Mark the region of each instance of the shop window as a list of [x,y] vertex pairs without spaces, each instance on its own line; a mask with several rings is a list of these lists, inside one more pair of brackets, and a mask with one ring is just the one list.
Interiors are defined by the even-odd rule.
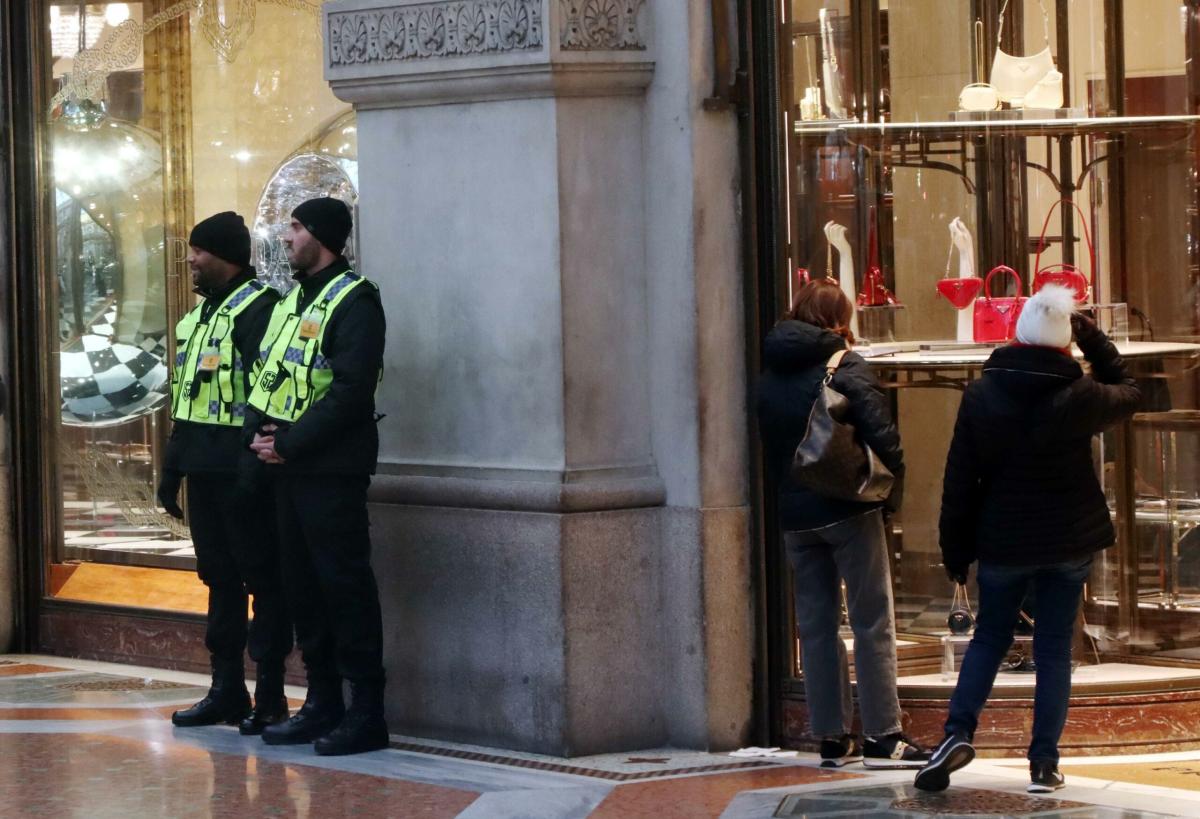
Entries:
[[220,211],[235,210],[252,226],[255,265],[261,278],[284,291],[292,285],[278,238],[293,206],[308,197],[328,194],[356,202],[357,146],[354,112],[333,96],[323,79],[319,3],[271,1],[76,3],[51,1],[42,5],[46,59],[42,62],[53,98],[45,115],[46,179],[53,188],[54,218],[48,288],[57,320],[49,391],[59,422],[53,436],[58,476],[46,499],[58,510],[58,534],[47,548],[47,593],[65,599],[182,610],[204,610],[187,527],[156,507],[154,497],[169,429],[169,368],[175,322],[193,305],[186,238],[193,222]]
[[[1095,460],[1119,534],[1118,544],[1099,555],[1086,594],[1080,662],[1200,662],[1200,426],[1196,377],[1200,337],[1197,109],[1200,10],[1195,3],[1152,0],[1121,6],[1096,0],[890,0],[790,0],[782,6],[779,57],[782,189],[774,300],[782,309],[805,278],[831,275],[858,304],[856,330],[881,377],[892,390],[909,466],[905,505],[891,532],[897,625],[902,641],[902,668],[931,670],[941,659],[927,647],[945,635],[953,590],[939,565],[938,530],[942,472],[962,386],[976,376],[989,349],[975,345],[970,296],[956,306],[937,282],[1008,264],[1028,295],[1036,270],[1058,263],[1076,267],[1087,281],[1089,303],[1123,350],[1142,387],[1144,403],[1132,424],[1096,439]],[[1043,88],[1026,87],[1029,105],[1004,88],[1003,56],[1038,61]],[[1014,282],[995,281],[996,296],[1010,292]]]

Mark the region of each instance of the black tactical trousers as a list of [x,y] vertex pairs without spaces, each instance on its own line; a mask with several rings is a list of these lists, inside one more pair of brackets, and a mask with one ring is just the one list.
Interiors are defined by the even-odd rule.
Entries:
[[[256,663],[281,666],[293,646],[292,627],[282,581],[272,493],[266,486],[251,494],[238,490],[234,473],[192,473],[187,478],[189,521],[195,550],[199,577],[209,588],[206,646],[215,659],[240,666],[245,649]],[[253,620],[247,625],[248,595],[253,597]]]
[[383,687],[381,612],[377,584],[370,562],[369,520],[365,503],[369,476],[319,475],[291,475],[273,472],[284,581],[295,625],[297,643],[300,647],[310,685],[343,678],[366,686]]

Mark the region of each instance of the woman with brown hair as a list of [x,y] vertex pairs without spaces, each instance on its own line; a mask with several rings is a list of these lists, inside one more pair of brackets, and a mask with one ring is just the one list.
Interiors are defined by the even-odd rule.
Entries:
[[[830,385],[849,399],[849,418],[859,435],[896,477],[895,489],[884,504],[853,502],[832,498],[794,483],[788,474],[793,454],[805,434],[809,415],[825,377],[825,366],[833,354],[855,343],[849,326],[854,307],[832,279],[817,279],[798,290],[788,315],[769,332],[762,349],[766,368],[758,384],[757,409],[768,475],[778,490],[778,516],[788,560],[792,568],[796,621],[800,636],[811,734],[821,739],[821,766],[835,768],[860,759],[868,768],[920,768],[930,754],[903,735],[897,694],[894,614],[883,510],[894,511],[899,507],[904,468],[899,436],[886,398],[865,360],[853,351],[844,356]],[[843,580],[854,648],[863,741],[851,733],[853,713],[847,654],[839,632]]]

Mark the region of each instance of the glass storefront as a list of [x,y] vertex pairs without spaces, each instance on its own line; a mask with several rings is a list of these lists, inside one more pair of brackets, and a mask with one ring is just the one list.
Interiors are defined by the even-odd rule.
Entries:
[[175,322],[193,305],[186,238],[194,221],[220,211],[237,210],[252,228],[255,266],[264,280],[284,291],[292,281],[279,238],[294,205],[311,196],[330,194],[354,203],[358,183],[355,120],[350,107],[333,96],[323,78],[319,4],[297,0],[184,2],[73,3],[51,0],[39,4],[44,88],[42,181],[53,193],[53,235],[43,237],[57,326],[45,372],[51,403],[59,405],[49,447],[57,478],[49,494],[58,517],[45,553],[45,593],[63,600],[204,611],[187,527],[156,507],[154,495],[169,429],[169,355]]
[[[992,295],[1012,294],[1017,280],[1027,296],[1038,272],[1075,270],[1100,321],[1118,341],[1143,390],[1143,406],[1133,421],[1096,440],[1095,459],[1119,534],[1118,545],[1101,554],[1087,588],[1079,655],[1080,663],[1200,664],[1200,422],[1197,373],[1200,358],[1200,257],[1197,176],[1200,4],[1175,0],[1009,0],[786,0],[777,13],[780,166],[772,297],[781,312],[797,285],[808,277],[833,276],[858,305],[856,330],[882,381],[891,387],[908,461],[906,501],[892,533],[897,625],[913,672],[935,670],[942,658],[927,647],[945,635],[953,590],[940,565],[937,528],[944,461],[963,385],[977,376],[990,348],[976,343],[972,308],[996,266],[1013,268],[991,279]],[[785,678],[802,674],[791,631],[780,642],[793,647]]]

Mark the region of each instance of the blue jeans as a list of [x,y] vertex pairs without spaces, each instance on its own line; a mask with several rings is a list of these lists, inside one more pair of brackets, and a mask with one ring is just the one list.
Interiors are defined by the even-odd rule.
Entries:
[[981,563],[978,570],[979,606],[975,631],[966,653],[950,705],[944,731],[973,738],[980,714],[992,689],[999,666],[1011,646],[1021,604],[1030,583],[1034,586],[1037,604],[1033,648],[1036,676],[1032,737],[1027,757],[1030,761],[1059,762],[1058,743],[1065,725],[1070,695],[1072,638],[1083,586],[1091,568],[1092,556],[1080,560],[1043,566],[1009,566]]

